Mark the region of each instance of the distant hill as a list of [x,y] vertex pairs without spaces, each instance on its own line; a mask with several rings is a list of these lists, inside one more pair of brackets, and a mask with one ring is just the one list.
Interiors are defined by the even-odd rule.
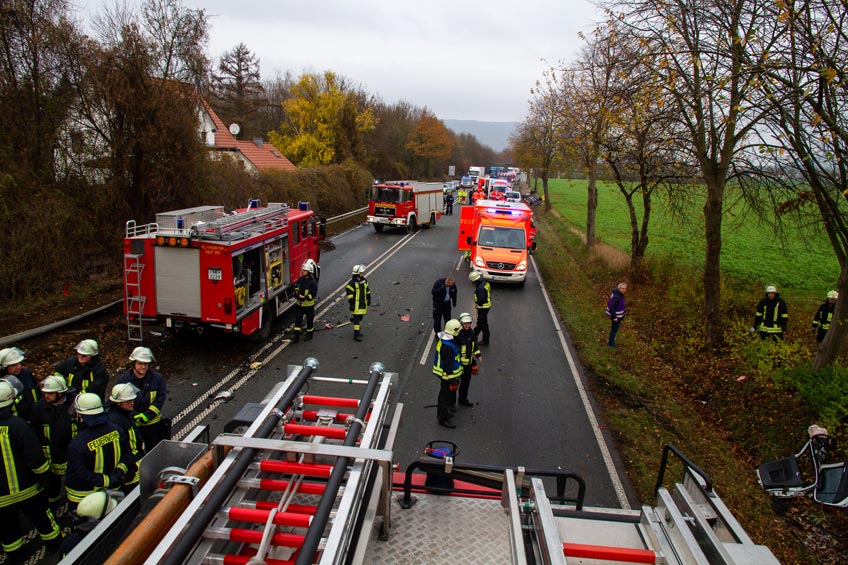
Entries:
[[467,133],[473,135],[481,144],[485,145],[498,152],[503,151],[509,144],[508,139],[518,124],[515,122],[489,122],[470,120],[466,120],[444,119],[443,121],[446,127],[457,133]]

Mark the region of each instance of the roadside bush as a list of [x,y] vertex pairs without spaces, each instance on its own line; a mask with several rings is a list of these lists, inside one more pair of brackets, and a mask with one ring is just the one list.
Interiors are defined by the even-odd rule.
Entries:
[[772,378],[777,385],[790,393],[796,393],[808,406],[811,411],[819,420],[808,424],[816,423],[827,428],[831,435],[840,435],[848,417],[848,368],[837,366],[831,366],[816,372],[812,371],[812,365],[801,365],[795,367],[787,368],[773,373]]

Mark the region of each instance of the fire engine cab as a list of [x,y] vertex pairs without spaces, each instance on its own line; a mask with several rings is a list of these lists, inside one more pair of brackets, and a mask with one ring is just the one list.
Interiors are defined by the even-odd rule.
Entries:
[[532,221],[532,212],[528,206],[519,202],[507,202],[488,200],[479,200],[472,206],[466,206],[461,209],[458,242],[458,250],[466,252],[471,265],[471,269],[480,273],[486,281],[524,283],[528,264],[528,253],[535,248],[535,228]]
[[307,259],[317,263],[320,252],[318,244],[324,235],[325,227],[303,201],[296,210],[283,203],[270,203],[265,207],[257,200],[251,200],[247,208],[226,214],[223,206],[202,206],[156,214],[156,223],[137,225],[133,219],[127,222],[124,243],[124,309],[128,324],[128,336],[131,341],[141,341],[143,322],[159,323],[175,330],[189,325],[200,331],[207,326],[245,335],[257,334],[261,339],[269,336],[273,319],[291,306],[290,291]]
[[414,181],[391,181],[372,185],[369,197],[369,209],[366,221],[373,225],[376,232],[380,233],[386,227],[393,227],[404,228],[408,233],[412,233],[418,225],[428,228],[435,225],[437,220],[442,215],[444,206],[444,192],[441,183],[429,183]]

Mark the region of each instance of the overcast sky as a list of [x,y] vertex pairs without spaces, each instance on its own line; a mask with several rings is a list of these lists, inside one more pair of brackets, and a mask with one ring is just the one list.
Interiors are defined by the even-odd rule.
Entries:
[[[588,0],[430,0],[415,2],[405,0],[183,0],[185,7],[205,9],[210,21],[209,55],[216,60],[241,41],[258,56],[263,80],[290,71],[296,77],[305,72],[333,71],[361,85],[366,92],[379,96],[386,104],[404,100],[416,106],[430,108],[439,118],[490,121],[521,121],[526,114],[530,91],[546,66],[573,60],[583,44],[576,34],[581,31],[588,34],[601,17]],[[104,5],[113,5],[115,0],[75,0],[85,10],[79,15],[85,20]],[[139,5],[142,0],[130,0],[129,5]]]

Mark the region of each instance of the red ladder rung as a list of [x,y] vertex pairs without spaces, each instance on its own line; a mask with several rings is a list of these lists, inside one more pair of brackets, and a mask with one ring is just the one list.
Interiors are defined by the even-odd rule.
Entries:
[[[317,506],[293,504],[289,504],[286,511],[288,512],[312,515],[317,511]],[[269,510],[277,508],[279,506],[279,502],[267,501],[257,501],[253,503],[256,509],[265,510]]]
[[654,551],[645,549],[631,548],[583,544],[563,542],[563,552],[565,556],[570,557],[613,561],[631,563],[637,563],[656,564],[656,555]]
[[314,395],[303,395],[303,404],[312,404],[326,406],[339,406],[357,408],[359,405],[359,399],[354,398],[334,397]]
[[[260,487],[262,490],[279,491],[285,491],[289,486],[289,481],[278,480],[274,479],[260,479]],[[312,483],[304,482],[298,487],[297,492],[304,494],[310,494],[323,495],[326,489],[326,485],[323,483]]]
[[345,439],[347,431],[346,429],[337,427],[330,427],[296,424],[284,424],[284,433],[295,435],[328,437],[334,439]]
[[325,478],[329,478],[332,472],[333,466],[328,464],[316,464],[304,463],[276,460],[261,460],[259,464],[260,471],[280,473],[304,475]]
[[[239,528],[232,528],[229,533],[229,539],[234,542],[258,544],[261,543],[263,536],[263,530],[254,530]],[[279,546],[301,548],[306,535],[283,533],[276,533],[272,535],[271,545],[275,546]]]
[[[228,510],[227,515],[230,520],[243,522],[262,523],[266,523],[271,510],[265,510],[233,507]],[[312,516],[290,512],[279,512],[274,515],[273,523],[277,525],[288,526],[302,528],[308,528],[312,520]]]
[[[241,555],[225,554],[223,557],[223,561],[224,565],[246,565],[254,556],[245,556]],[[295,561],[288,560],[270,559],[266,557],[263,562],[269,565],[294,565]]]

